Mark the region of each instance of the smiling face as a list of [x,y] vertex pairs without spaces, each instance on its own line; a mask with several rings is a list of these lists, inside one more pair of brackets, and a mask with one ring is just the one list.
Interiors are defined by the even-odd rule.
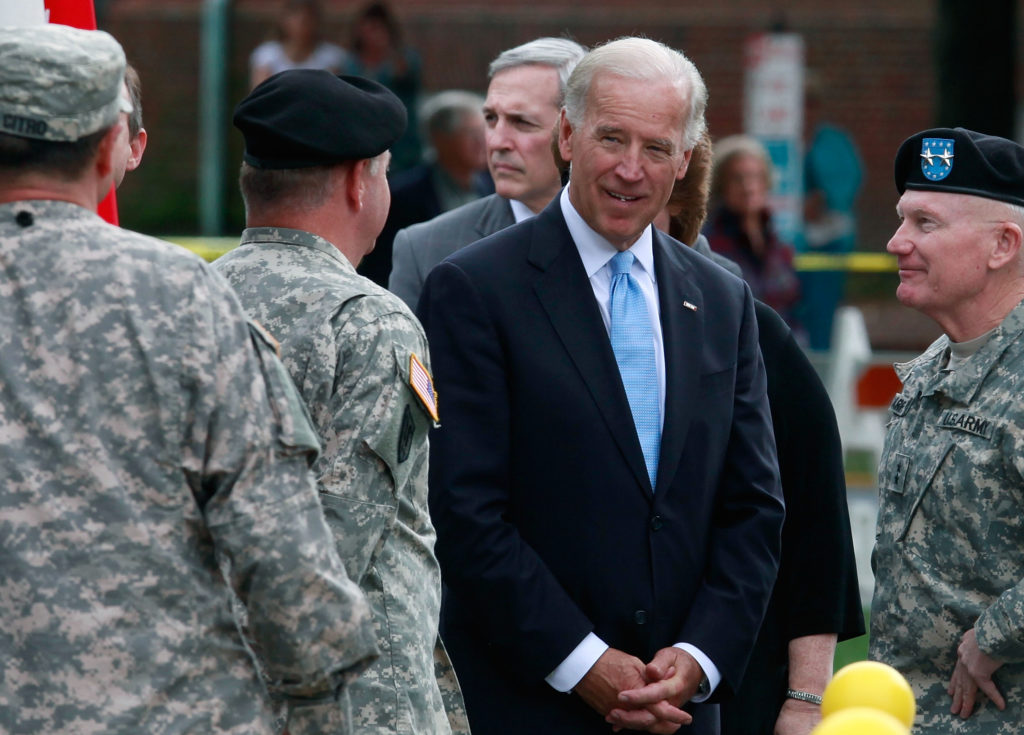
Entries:
[[994,202],[973,196],[941,192],[906,190],[898,203],[897,210],[902,222],[887,245],[887,251],[897,256],[900,282],[896,293],[901,303],[924,313],[942,324],[956,318],[959,312],[970,309],[991,281],[989,265],[998,225]]
[[677,86],[668,80],[639,83],[635,80],[598,72],[591,83],[584,117],[579,129],[575,131],[563,111],[559,129],[559,151],[572,166],[569,187],[570,201],[589,226],[620,250],[628,249],[665,206],[676,181],[684,178],[691,151],[683,151],[683,124],[687,101]]
[[523,202],[534,212],[539,212],[552,200],[561,187],[561,180],[551,152],[552,133],[558,119],[559,80],[557,71],[552,67],[533,64],[506,69],[495,74],[489,85],[484,110],[488,164],[498,195]]

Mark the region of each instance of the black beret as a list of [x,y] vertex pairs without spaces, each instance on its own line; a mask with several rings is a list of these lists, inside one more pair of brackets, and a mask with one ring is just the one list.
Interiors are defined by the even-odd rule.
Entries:
[[1004,138],[982,134],[962,128],[937,128],[915,134],[901,144],[895,159],[895,182],[900,195],[907,189],[967,194],[1024,206],[1024,147]]
[[406,129],[407,112],[402,102],[390,90],[376,82],[355,76],[337,76],[325,70],[298,69],[281,72],[270,77],[252,90],[236,107],[232,121],[245,137],[244,161],[258,169],[294,169],[372,158],[388,150]]

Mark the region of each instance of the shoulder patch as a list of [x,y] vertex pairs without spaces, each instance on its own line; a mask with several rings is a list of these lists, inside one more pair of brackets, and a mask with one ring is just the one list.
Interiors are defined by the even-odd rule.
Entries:
[[896,395],[893,399],[889,407],[889,409],[894,415],[901,416],[905,415],[911,403],[911,399],[902,393]]
[[417,356],[413,352],[410,356],[409,380],[410,386],[421,402],[435,423],[439,421],[438,406],[438,397],[431,376]]

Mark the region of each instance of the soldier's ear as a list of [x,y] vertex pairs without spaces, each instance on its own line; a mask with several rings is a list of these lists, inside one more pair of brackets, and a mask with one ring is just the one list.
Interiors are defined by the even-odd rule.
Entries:
[[1018,259],[1024,237],[1021,227],[1016,222],[1007,222],[999,223],[994,239],[988,263],[990,269],[997,270]]
[[148,135],[145,129],[141,127],[136,138],[130,141],[130,147],[131,153],[126,166],[126,171],[134,171],[140,164],[146,147]]
[[336,185],[344,187],[345,201],[352,212],[361,210],[367,186],[366,171],[367,160],[361,160],[337,166],[337,174],[344,179]]

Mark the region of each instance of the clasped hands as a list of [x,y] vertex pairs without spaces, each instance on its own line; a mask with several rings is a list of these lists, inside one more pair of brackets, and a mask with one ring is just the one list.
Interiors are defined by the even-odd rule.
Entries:
[[642,730],[661,735],[674,733],[683,725],[690,725],[693,716],[679,708],[695,694],[703,676],[700,666],[690,654],[680,648],[670,647],[659,650],[652,661],[646,665],[639,659],[620,650],[608,648],[573,690],[612,725],[615,732],[625,729]]
[[957,661],[947,690],[952,699],[951,714],[958,714],[963,719],[967,719],[974,710],[979,688],[992,701],[999,710],[1005,710],[1005,701],[992,678],[992,674],[1003,664],[980,650],[973,627],[963,635],[957,650]]

